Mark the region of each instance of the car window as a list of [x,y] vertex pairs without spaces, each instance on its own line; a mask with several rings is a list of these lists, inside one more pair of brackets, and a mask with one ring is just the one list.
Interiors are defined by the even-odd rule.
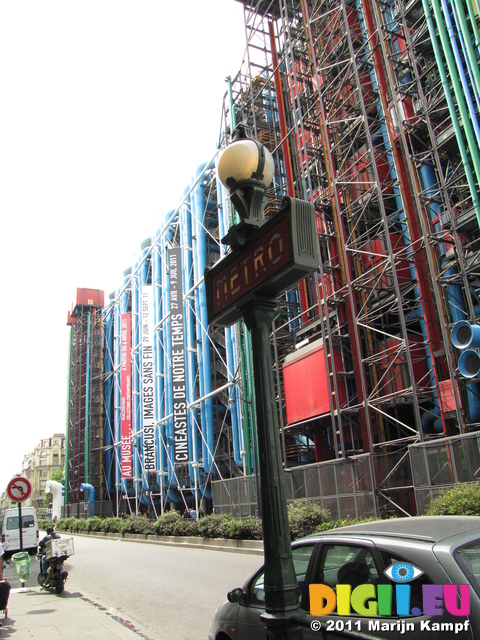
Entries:
[[[422,587],[426,584],[432,584],[433,582],[427,573],[424,572],[423,574],[408,583],[411,587],[410,598],[410,609],[416,608],[421,611],[423,607],[423,596]],[[412,564],[409,560],[392,554],[383,550],[379,550],[380,556],[384,565],[384,569],[387,569],[389,566],[397,564]],[[393,589],[392,596],[392,611],[396,611],[396,606],[395,589]],[[422,566],[418,566],[418,569],[423,570]]]
[[478,595],[480,596],[480,541],[478,540],[457,549],[454,553],[454,557]]
[[[320,560],[310,577],[311,584],[326,584],[336,592],[336,584],[350,584],[353,589],[362,584],[377,584],[382,581],[369,548],[359,545],[337,544],[324,544]],[[306,606],[310,611],[309,594]]]
[[[306,574],[314,546],[315,545],[303,545],[292,549],[292,557],[298,585],[298,602],[300,602],[304,587]],[[250,588],[249,601],[251,605],[265,607],[264,574],[263,569],[252,582]]]
[[[6,525],[7,530],[11,530],[16,529],[18,530],[19,526],[19,517],[17,516],[7,517],[7,527]],[[31,528],[35,526],[34,517],[31,515],[22,516],[22,528]]]
[[312,582],[326,584],[334,589],[337,584],[350,584],[354,588],[361,584],[375,584],[379,582],[379,575],[372,556],[370,550],[365,547],[353,545],[325,545],[322,554],[322,558],[317,570],[317,575],[313,577]]

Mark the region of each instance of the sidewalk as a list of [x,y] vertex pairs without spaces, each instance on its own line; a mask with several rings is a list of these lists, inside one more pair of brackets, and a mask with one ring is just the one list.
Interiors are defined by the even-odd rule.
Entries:
[[59,595],[43,591],[38,587],[28,587],[16,589],[12,587],[8,607],[8,618],[3,618],[3,611],[0,615],[0,640],[11,638],[18,640],[83,640],[87,638],[98,640],[139,640],[146,637],[140,631],[136,632],[128,621],[122,620],[118,614],[84,598],[82,594],[65,592]]

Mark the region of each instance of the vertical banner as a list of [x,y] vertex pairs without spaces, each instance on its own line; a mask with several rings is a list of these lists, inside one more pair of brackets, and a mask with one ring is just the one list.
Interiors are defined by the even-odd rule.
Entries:
[[182,278],[182,260],[180,247],[176,247],[169,250],[169,272],[171,328],[171,352],[173,415],[174,447],[174,463],[184,463],[188,461],[187,401],[186,386],[186,370],[185,347]]
[[156,467],[155,413],[154,386],[155,379],[154,374],[154,356],[153,285],[146,285],[142,287],[141,300],[142,352],[142,406],[143,428],[143,465],[146,472],[151,471],[155,471]]
[[121,314],[120,358],[121,357],[120,385],[121,407],[120,411],[121,419],[121,438],[120,455],[121,477],[126,479],[133,478],[132,451],[132,414],[131,391],[132,380],[131,367],[131,313]]

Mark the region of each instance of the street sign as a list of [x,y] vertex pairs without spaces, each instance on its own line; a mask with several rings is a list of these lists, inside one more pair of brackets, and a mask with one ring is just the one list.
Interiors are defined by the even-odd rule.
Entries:
[[242,309],[255,296],[275,298],[303,278],[319,268],[319,255],[314,206],[307,202],[285,197],[283,203],[282,209],[251,234],[243,247],[232,251],[205,273],[208,318],[209,324],[220,326],[228,326],[239,320],[243,315]]
[[20,503],[26,500],[30,496],[32,489],[30,481],[26,478],[22,477],[12,478],[7,487],[7,493],[9,497],[12,501]]

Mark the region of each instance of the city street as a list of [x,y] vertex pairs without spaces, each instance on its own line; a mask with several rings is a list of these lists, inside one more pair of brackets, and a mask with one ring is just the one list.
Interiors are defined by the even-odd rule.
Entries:
[[[69,578],[66,584],[66,592],[81,593],[95,602],[118,612],[120,616],[133,622],[137,628],[152,640],[207,640],[211,617],[217,607],[224,601],[228,590],[241,585],[262,563],[262,556],[123,541],[75,536],[75,554],[67,563]],[[26,586],[35,586],[39,562],[32,556],[32,575]],[[9,580],[14,588],[20,586],[12,563],[9,569]]]

